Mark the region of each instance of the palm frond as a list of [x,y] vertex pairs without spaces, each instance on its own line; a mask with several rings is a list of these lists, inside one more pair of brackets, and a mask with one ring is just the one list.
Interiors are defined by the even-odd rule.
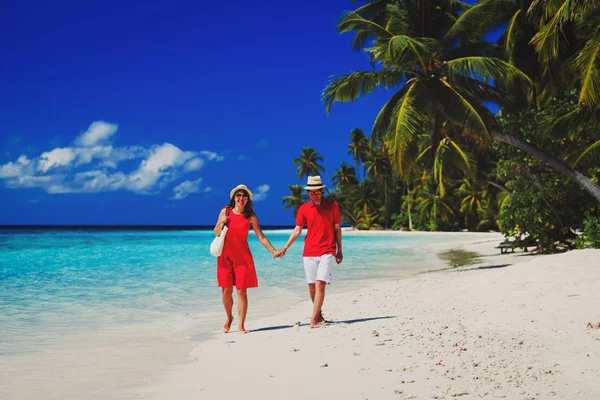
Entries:
[[379,112],[375,120],[372,130],[372,138],[377,137],[381,138],[388,129],[390,125],[391,119],[399,101],[400,101],[410,86],[405,86],[393,95]]
[[447,71],[451,74],[457,74],[471,77],[475,79],[480,79],[491,78],[495,80],[501,80],[507,76],[518,78],[526,85],[532,88],[536,85],[528,76],[516,67],[500,59],[492,57],[487,57],[473,56],[454,59],[445,64]]
[[504,44],[506,53],[512,62],[512,56],[514,48],[516,47],[515,32],[518,26],[519,17],[523,10],[519,9],[515,13],[510,20],[506,30],[506,35]]
[[427,57],[434,52],[438,44],[437,40],[429,38],[415,38],[405,35],[395,35],[391,37],[379,40],[373,48],[367,50],[379,61],[388,66],[393,66],[402,70],[410,70],[417,64],[422,71],[426,70],[426,62]]
[[352,11],[355,13],[366,19],[370,19],[379,13],[386,7],[387,1],[385,0],[379,0],[375,1],[369,2],[368,3]]
[[375,36],[365,31],[360,31],[358,32],[357,32],[353,40],[351,45],[351,49],[355,51],[359,51],[364,48],[367,44],[369,40],[375,38]]
[[541,60],[548,60],[557,59],[559,52],[559,40],[562,33],[562,25],[567,21],[572,18],[571,9],[571,0],[549,0],[544,3],[544,13],[541,19],[540,31],[532,38],[530,43],[534,46]]
[[351,102],[362,96],[365,96],[373,92],[377,87],[382,86],[392,88],[402,83],[404,76],[403,72],[383,70],[381,71],[356,71],[350,74],[332,77],[322,93],[322,100],[326,106],[326,113],[330,113],[331,107],[334,102]]
[[479,109],[479,105],[472,102],[466,96],[462,94],[454,87],[446,81],[441,80],[443,86],[440,92],[441,98],[439,103],[443,109],[446,116],[454,116],[454,123],[462,127],[466,133],[477,141],[481,145],[486,145],[490,142],[491,138],[485,119],[489,116],[484,115],[482,110]]
[[600,140],[591,145],[586,149],[584,151],[577,159],[573,164],[573,169],[581,159],[587,154],[595,149],[595,148],[600,147]]
[[515,8],[516,4],[514,0],[496,0],[488,1],[484,0],[475,4],[469,9],[462,13],[445,35],[444,42],[449,42],[468,33],[469,37],[478,39],[482,37],[490,31],[490,27],[497,25],[502,19],[503,14]]
[[366,32],[370,35],[380,37],[389,37],[393,36],[393,33],[386,29],[386,28],[371,20],[366,19],[354,11],[350,11],[343,14],[342,18],[338,24],[338,33],[355,32]]
[[451,80],[451,84],[455,84],[463,90],[470,93],[481,101],[486,102],[493,102],[501,106],[508,106],[512,104],[515,97],[495,87],[485,83],[479,80],[460,75],[454,75]]
[[457,0],[455,2],[458,7],[459,11],[464,12],[468,10],[473,7],[473,4],[472,4]]
[[423,85],[421,80],[416,80],[410,84],[402,99],[397,105],[395,112],[394,119],[390,125],[385,142],[388,147],[391,154],[395,155],[392,161],[396,167],[398,172],[401,177],[407,172],[403,161],[404,153],[407,148],[409,143],[413,142],[415,137],[422,128],[427,116],[421,106],[421,95],[420,90]]
[[432,151],[432,146],[428,146],[417,156],[417,160],[421,160],[431,149]]
[[470,157],[456,142],[449,138],[446,138],[450,144],[456,151],[464,162],[466,172],[468,177],[471,178],[475,175],[477,168],[477,164],[473,157]]
[[589,39],[582,50],[576,57],[576,63],[581,75],[581,89],[579,101],[580,105],[591,108],[595,108],[600,102],[600,29],[594,37]]

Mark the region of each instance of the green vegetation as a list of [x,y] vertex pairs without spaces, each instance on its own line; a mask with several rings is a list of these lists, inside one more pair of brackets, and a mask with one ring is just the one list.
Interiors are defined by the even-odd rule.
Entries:
[[[540,251],[555,251],[575,246],[574,227],[585,227],[585,234],[577,242],[578,246],[599,246],[598,235],[600,211],[600,88],[600,0],[481,0],[471,5],[454,0],[379,0],[353,2],[363,4],[343,14],[337,30],[353,35],[352,49],[368,53],[373,66],[371,70],[333,76],[321,94],[327,113],[331,112],[334,103],[352,102],[383,87],[390,92],[390,98],[376,116],[369,136],[358,128],[351,131],[348,152],[355,166],[342,163],[331,178],[335,189],[329,194],[339,202],[345,220],[359,229],[397,229],[404,227],[421,230],[482,230],[499,229],[508,237],[513,235],[521,245],[537,245]],[[303,148],[301,157],[295,160],[299,177],[324,170],[319,164],[323,159],[315,149]],[[499,27],[504,30],[496,43],[486,41],[486,34]],[[303,195],[293,191],[284,201],[291,209]],[[501,111],[494,116],[487,106],[492,102]]]

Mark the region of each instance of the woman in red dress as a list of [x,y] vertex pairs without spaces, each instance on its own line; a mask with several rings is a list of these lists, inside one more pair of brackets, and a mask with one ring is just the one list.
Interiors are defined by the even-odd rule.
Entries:
[[232,311],[233,305],[233,286],[236,287],[238,302],[238,329],[240,333],[248,333],[244,325],[248,307],[247,288],[259,287],[253,259],[247,240],[250,227],[254,230],[259,241],[266,248],[276,257],[280,256],[278,251],[271,244],[262,231],[252,204],[252,192],[244,185],[239,185],[230,191],[230,202],[228,206],[222,209],[214,229],[215,234],[219,236],[224,226],[228,227],[221,256],[217,260],[217,276],[218,284],[222,289],[222,299],[227,319],[222,331],[229,332],[233,319]]

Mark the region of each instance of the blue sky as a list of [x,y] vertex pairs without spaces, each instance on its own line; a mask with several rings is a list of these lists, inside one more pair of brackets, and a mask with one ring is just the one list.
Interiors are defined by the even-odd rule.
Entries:
[[105,1],[4,2],[0,10],[0,35],[2,42],[0,109],[0,224],[147,224],[204,225],[213,224],[232,187],[242,182],[255,192],[255,207],[262,225],[293,225],[293,212],[284,209],[280,199],[289,193],[287,185],[300,183],[292,160],[300,155],[302,146],[314,147],[325,157],[323,178],[327,184],[341,161],[352,161],[346,153],[351,129],[359,127],[368,132],[376,115],[388,96],[385,92],[349,104],[335,104],[331,116],[326,116],[320,95],[330,76],[358,69],[371,69],[365,54],[350,51],[351,35],[338,35],[335,25],[344,10],[355,7],[349,0],[327,0],[317,6],[269,0],[257,2],[234,0],[226,2],[168,1],[127,2]]

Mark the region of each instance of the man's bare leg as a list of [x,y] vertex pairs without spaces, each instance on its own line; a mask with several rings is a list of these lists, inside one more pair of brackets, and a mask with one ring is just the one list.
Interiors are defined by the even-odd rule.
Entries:
[[315,284],[315,293],[313,301],[313,313],[311,321],[311,328],[317,328],[322,319],[321,309],[324,301],[325,294],[325,290],[326,282],[324,281],[317,280]]
[[232,297],[233,287],[222,287],[222,300],[223,304],[226,314],[227,318],[226,322],[223,327],[223,332],[226,333],[230,330],[231,325],[233,321],[232,309],[233,307],[233,299]]
[[[309,288],[309,292],[311,300],[313,302],[313,306],[314,304],[315,294],[316,290],[314,282],[313,284],[308,283]],[[319,314],[317,318],[317,323],[320,323],[318,324],[325,322],[325,320],[322,314],[322,311],[319,311]]]
[[247,289],[237,289],[238,306],[237,304],[239,318],[238,329],[240,333],[248,333],[244,326],[248,307]]

